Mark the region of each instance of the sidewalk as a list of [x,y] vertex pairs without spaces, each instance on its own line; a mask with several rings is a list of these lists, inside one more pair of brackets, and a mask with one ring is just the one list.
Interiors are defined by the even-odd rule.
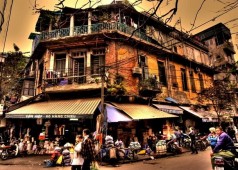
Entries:
[[[28,155],[24,157],[18,156],[20,157],[10,158],[4,161],[0,159],[0,165],[25,165],[40,166],[44,166],[44,165],[43,161],[50,158],[50,155]],[[119,162],[119,164],[131,163],[134,162],[150,160],[159,158],[163,157],[172,156],[174,155],[170,153],[167,153],[163,155],[156,154],[150,155],[138,155],[138,159],[134,160],[124,160]],[[183,149],[183,153],[188,152],[188,150],[187,149]],[[103,163],[103,165],[107,165],[107,163]]]

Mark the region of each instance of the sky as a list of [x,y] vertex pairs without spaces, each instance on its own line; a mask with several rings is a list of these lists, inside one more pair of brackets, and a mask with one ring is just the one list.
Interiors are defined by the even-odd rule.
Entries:
[[[177,13],[168,24],[175,27],[179,30],[193,34],[195,34],[216,24],[221,22],[231,29],[233,43],[237,43],[238,39],[235,39],[235,35],[238,34],[238,7],[232,10],[224,11],[226,6],[230,6],[227,4],[238,1],[236,0],[179,0]],[[0,53],[3,52],[13,51],[13,43],[17,44],[22,52],[26,53],[26,55],[30,55],[32,40],[29,40],[28,37],[30,33],[35,31],[35,27],[39,14],[34,12],[33,8],[36,1],[38,5],[38,7],[42,7],[44,9],[55,10],[55,5],[59,2],[58,0],[13,0],[13,3],[9,25],[7,28],[9,19],[10,9],[11,4],[12,0],[7,0],[7,4],[4,15],[5,20],[2,29],[0,33]],[[135,6],[137,10],[142,11],[147,11],[157,4],[159,0],[140,0],[143,2]],[[167,12],[170,9],[174,7],[176,0],[164,0],[162,4],[157,13],[160,16]],[[80,8],[84,4],[88,2],[87,0],[65,0],[64,5],[70,7],[75,7]],[[99,5],[112,3],[112,0],[101,0]],[[4,0],[0,0],[0,12],[2,9]],[[179,19],[181,24],[175,24]],[[192,30],[190,32],[193,23],[195,24]],[[97,1],[96,0],[92,0],[92,4]],[[238,55],[236,54],[235,58],[238,59]],[[135,0],[130,0],[130,2],[135,2]],[[1,17],[0,22],[1,24]]]

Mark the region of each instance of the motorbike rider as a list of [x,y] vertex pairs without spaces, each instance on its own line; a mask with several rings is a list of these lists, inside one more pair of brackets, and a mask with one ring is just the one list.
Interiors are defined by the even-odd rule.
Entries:
[[213,158],[216,156],[220,156],[224,157],[224,150],[228,153],[229,151],[229,154],[226,154],[226,158],[230,157],[231,158],[235,156],[235,155],[231,153],[235,151],[230,148],[234,147],[234,145],[233,141],[228,134],[223,131],[222,127],[216,127],[216,130],[215,130],[218,137],[218,140],[216,145],[211,153],[212,165],[213,169],[214,167],[213,162]]

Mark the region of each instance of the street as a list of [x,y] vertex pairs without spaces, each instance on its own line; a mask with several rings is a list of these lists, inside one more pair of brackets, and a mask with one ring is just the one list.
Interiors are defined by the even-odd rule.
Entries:
[[[102,166],[101,165],[100,170],[110,170],[114,169],[121,170],[146,170],[144,169],[152,170],[156,170],[160,169],[167,170],[211,170],[212,168],[211,166],[209,152],[210,154],[210,149],[205,150],[207,151],[202,151],[197,154],[190,154],[190,152],[184,153],[180,155],[176,156],[171,156],[163,158],[159,158],[154,160],[148,160],[132,163],[122,164],[118,167],[106,166]],[[45,169],[41,163],[40,164],[38,159],[36,162],[33,158],[31,161],[27,160],[31,158],[15,158],[10,161],[15,165],[8,165],[6,162],[5,165],[1,165],[5,162],[0,161],[0,169],[3,170],[11,170],[16,168],[18,170],[36,170]],[[70,170],[70,167],[52,167],[47,169],[54,170]],[[16,159],[22,159],[21,163]],[[18,164],[14,164],[14,162],[18,162]],[[42,162],[44,159],[43,158],[42,156]],[[26,159],[25,161],[23,160]]]

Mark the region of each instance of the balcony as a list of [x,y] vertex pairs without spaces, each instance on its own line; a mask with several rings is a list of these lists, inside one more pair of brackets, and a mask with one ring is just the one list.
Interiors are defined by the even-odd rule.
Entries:
[[35,79],[36,73],[36,71],[34,71],[26,70],[25,75],[24,73],[24,78],[27,79]]
[[[127,34],[128,36],[132,35],[132,34],[135,29],[134,27],[131,27],[125,24],[117,22],[113,22],[109,23],[100,23],[89,25],[75,26],[73,30],[73,33],[70,33],[70,29],[69,27],[67,28],[58,29],[51,31],[43,32],[35,38],[35,46],[37,46],[39,42],[40,41],[69,37],[70,37],[70,35],[74,36],[87,35],[98,33],[103,33],[107,32],[118,31]],[[153,41],[154,40],[150,37],[146,35],[146,33],[139,31],[141,30],[136,30],[138,31],[134,32],[133,37],[135,37],[146,41],[152,43]]]
[[161,87],[160,83],[155,79],[157,78],[151,77],[147,78],[149,79],[142,80],[139,84],[139,92],[141,96],[148,97],[155,97],[157,93],[161,93],[162,91],[161,92]]
[[232,43],[227,41],[226,43],[225,41],[223,45],[222,45],[225,51],[227,51],[231,53],[235,54],[235,52],[234,47]]
[[44,81],[45,87],[45,91],[64,91],[79,90],[96,89],[101,88],[101,84],[100,83],[101,79],[99,74],[92,74],[90,75],[74,71],[72,70],[74,69],[65,69],[63,70],[46,70],[45,75]]

